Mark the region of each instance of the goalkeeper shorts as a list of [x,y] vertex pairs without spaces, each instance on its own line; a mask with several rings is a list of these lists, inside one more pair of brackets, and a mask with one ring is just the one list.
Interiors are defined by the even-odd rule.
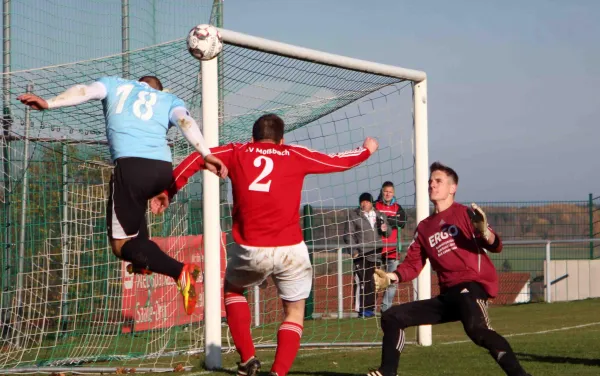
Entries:
[[226,270],[226,281],[237,287],[246,288],[261,285],[271,275],[281,299],[288,301],[298,301],[308,298],[312,285],[312,269],[306,244],[302,242],[297,245],[273,247],[260,247],[244,246],[234,243],[228,253],[229,258]]

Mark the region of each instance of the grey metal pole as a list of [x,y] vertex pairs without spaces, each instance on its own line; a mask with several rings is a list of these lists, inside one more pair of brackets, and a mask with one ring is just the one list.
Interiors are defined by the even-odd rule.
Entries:
[[[20,229],[19,250],[19,264],[17,282],[17,309],[22,318],[24,317],[22,313],[23,309],[23,290],[25,249],[26,235],[27,202],[28,190],[29,144],[30,114],[31,109],[28,106],[25,111],[25,120],[23,162],[22,196],[21,203]],[[31,83],[27,85],[27,92],[30,93],[33,91],[33,84]],[[23,319],[18,320],[18,326],[17,333],[21,334],[21,324]],[[21,335],[18,335],[16,339],[17,346],[20,347]]]
[[4,0],[3,3],[3,74],[4,72],[3,81],[3,100],[5,108],[9,107],[10,99],[10,92],[11,84],[10,77],[7,73],[11,72],[11,17],[10,12],[11,4],[11,0]]
[[129,0],[122,0],[122,54],[122,77],[128,79],[130,75],[129,56],[130,47],[129,42],[130,29],[129,22]]
[[65,330],[67,325],[67,320],[66,318],[68,306],[68,281],[69,283],[68,266],[69,230],[68,221],[69,221],[68,214],[68,158],[67,154],[68,150],[68,145],[63,142],[61,151],[62,153],[62,224],[61,245],[62,263],[62,277],[61,300],[61,311],[60,320],[61,324],[59,331]]
[[552,303],[552,293],[553,271],[551,267],[551,243],[549,240],[546,244],[546,272],[545,276],[546,292],[546,303]]
[[3,103],[3,112],[2,125],[3,131],[2,148],[4,186],[3,196],[4,198],[3,207],[5,223],[2,224],[4,228],[4,239],[2,253],[3,260],[2,265],[2,282],[0,296],[0,319],[3,319],[6,312],[3,310],[10,307],[10,299],[6,291],[9,291],[11,268],[10,258],[12,254],[11,250],[12,244],[11,236],[12,232],[11,223],[11,215],[10,194],[12,189],[11,185],[9,136],[12,122],[11,116],[10,105],[11,78],[9,74],[11,70],[11,18],[10,16],[11,0],[4,0],[3,3]]
[[[221,54],[217,57],[218,61],[218,78],[219,82],[218,86],[219,130],[219,144],[226,142],[231,142],[228,134],[228,130],[223,127],[224,111],[224,79],[224,65],[223,54]],[[229,212],[227,203],[228,189],[228,184],[227,180],[220,180],[220,196],[221,202],[220,209],[221,225],[222,231],[227,232],[230,228],[228,221],[225,219],[229,217]],[[210,21],[213,25],[219,28],[223,28],[223,10],[224,4],[223,0],[213,0],[213,3]]]

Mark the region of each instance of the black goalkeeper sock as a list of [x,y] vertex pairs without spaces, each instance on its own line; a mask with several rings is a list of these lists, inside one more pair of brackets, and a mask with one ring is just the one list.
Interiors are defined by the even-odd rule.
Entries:
[[501,351],[494,354],[494,351],[489,353],[495,358],[497,362],[503,370],[508,376],[526,376],[527,374],[520,364],[513,351],[511,350],[505,352]]
[[381,365],[379,368],[379,372],[384,376],[396,376],[399,364],[400,356],[405,343],[405,334],[396,318],[388,310],[386,313],[382,315],[381,326],[384,333],[382,343],[382,350]]
[[156,243],[148,239],[142,238],[135,238],[126,242],[121,249],[121,254],[123,259],[132,263],[135,267],[144,268],[153,272],[169,276],[175,279],[179,278],[184,264],[172,258],[162,251]]

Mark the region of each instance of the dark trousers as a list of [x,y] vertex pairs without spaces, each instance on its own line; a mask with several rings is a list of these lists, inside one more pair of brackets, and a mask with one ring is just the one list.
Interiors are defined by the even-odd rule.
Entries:
[[375,307],[375,289],[373,275],[376,267],[376,263],[368,260],[364,257],[358,257],[353,260],[353,272],[354,274],[353,287],[355,302],[355,310],[361,313],[365,311],[374,311]]
[[398,305],[392,307],[383,313],[381,323],[384,334],[382,348],[382,360],[380,371],[384,376],[396,376],[399,363],[400,355],[405,343],[404,329],[420,325],[437,324],[458,321],[462,322],[465,332],[476,345],[486,348],[494,359],[509,376],[521,376],[527,375],[516,358],[508,342],[491,328],[487,308],[488,295],[480,284],[473,282],[468,282],[451,287],[443,294],[435,298]]

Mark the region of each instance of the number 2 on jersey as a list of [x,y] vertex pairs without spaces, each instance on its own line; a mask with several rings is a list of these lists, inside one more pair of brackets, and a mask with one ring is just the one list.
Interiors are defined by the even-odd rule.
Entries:
[[[133,104],[133,114],[142,120],[147,121],[153,116],[153,107],[157,101],[157,94],[145,91],[138,92],[138,99]],[[118,114],[122,113],[125,102],[133,89],[134,85],[129,84],[118,86],[116,93],[119,99],[115,113]],[[142,107],[144,108],[142,113]]]
[[263,160],[265,163],[263,169],[259,175],[249,186],[249,190],[261,192],[269,192],[271,183],[271,179],[270,181],[261,183],[260,181],[266,178],[273,170],[273,166],[274,164],[272,159],[268,157],[263,156],[259,156],[254,159],[253,165],[258,168],[261,167]]

